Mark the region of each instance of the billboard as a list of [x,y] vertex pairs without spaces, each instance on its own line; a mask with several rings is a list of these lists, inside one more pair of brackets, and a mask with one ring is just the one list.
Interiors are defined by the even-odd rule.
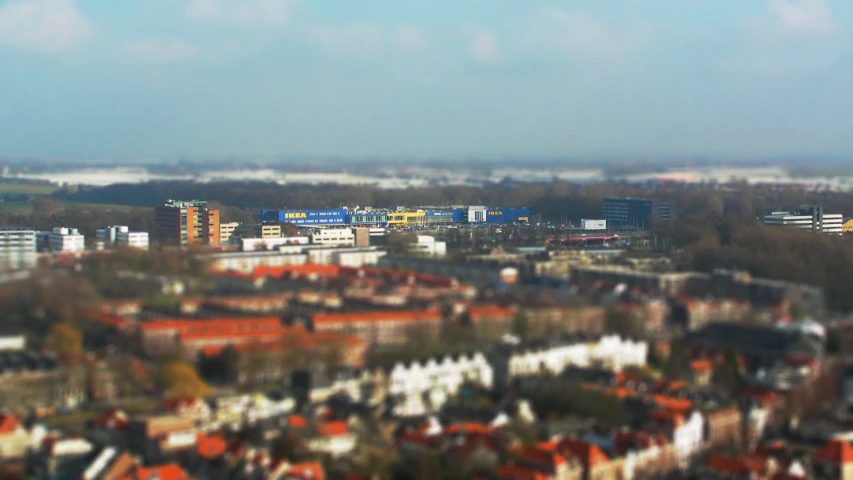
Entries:
[[530,212],[528,208],[489,208],[486,213],[486,219],[487,223],[498,224],[504,224],[529,222]]
[[280,223],[290,223],[300,226],[344,225],[347,223],[347,209],[326,209],[324,210],[264,210],[260,213],[263,221],[272,221]]
[[585,231],[602,231],[607,229],[607,224],[606,220],[594,219],[581,219],[581,229]]

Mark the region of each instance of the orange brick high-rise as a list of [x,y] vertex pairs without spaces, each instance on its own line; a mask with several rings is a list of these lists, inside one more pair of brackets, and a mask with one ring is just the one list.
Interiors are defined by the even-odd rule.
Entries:
[[219,210],[209,209],[206,201],[181,201],[169,200],[166,204],[155,207],[155,237],[159,243],[166,245],[190,246],[195,245],[220,245],[220,223]]

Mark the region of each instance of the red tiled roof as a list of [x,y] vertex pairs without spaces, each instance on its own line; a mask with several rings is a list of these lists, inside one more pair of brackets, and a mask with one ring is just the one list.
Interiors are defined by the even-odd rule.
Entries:
[[714,366],[712,362],[708,360],[695,360],[690,363],[690,367],[693,371],[705,373],[713,371]]
[[345,435],[349,433],[348,425],[342,421],[336,421],[334,422],[326,422],[317,424],[316,427],[317,434],[323,437],[338,436]]
[[290,415],[288,419],[288,426],[295,428],[303,428],[307,426],[307,421],[304,416],[298,415]]
[[567,450],[580,459],[583,464],[588,468],[592,468],[598,465],[609,462],[609,458],[602,451],[599,447],[594,444],[577,439],[562,439],[557,444],[558,448]]
[[839,465],[853,463],[853,447],[849,442],[840,439],[836,439],[827,444],[816,453],[814,458],[821,462]]
[[458,423],[449,426],[443,430],[443,435],[454,435],[463,433],[466,434],[490,434],[494,432],[494,428],[486,425],[475,423]]
[[198,455],[204,458],[211,459],[223,456],[228,447],[226,442],[222,437],[216,436],[208,436],[200,433],[197,437],[196,451]]
[[495,477],[499,480],[549,480],[551,477],[532,468],[515,465],[502,465],[495,471]]
[[442,317],[440,310],[400,310],[396,311],[385,311],[342,313],[315,314],[312,320],[314,324],[345,323],[409,321],[440,321]]
[[293,479],[306,480],[325,480],[325,473],[321,464],[317,462],[307,462],[294,465],[284,473],[283,479],[288,480]]
[[135,470],[130,474],[125,476],[122,480],[190,480],[190,477],[181,467],[176,464],[168,464],[168,465],[146,468],[139,468]]
[[0,435],[9,434],[13,433],[19,428],[20,424],[19,420],[14,416],[10,414],[4,413],[0,413]]

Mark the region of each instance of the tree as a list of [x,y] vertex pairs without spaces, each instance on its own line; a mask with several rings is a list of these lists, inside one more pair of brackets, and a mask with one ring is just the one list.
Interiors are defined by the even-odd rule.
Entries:
[[33,202],[33,214],[37,216],[48,217],[53,215],[62,210],[63,210],[64,206],[62,202],[50,196],[38,196]]
[[530,321],[526,315],[519,310],[514,317],[511,326],[511,334],[517,337],[523,341],[530,339]]
[[638,338],[642,338],[645,334],[640,316],[625,310],[618,304],[610,307],[606,310],[604,319],[605,325],[605,332],[612,334],[617,334],[624,337]]
[[729,346],[725,351],[723,362],[715,367],[713,374],[713,382],[718,389],[730,398],[734,397],[737,393],[740,379],[740,367],[737,354],[733,347]]
[[681,380],[685,373],[687,366],[688,360],[684,344],[679,338],[671,342],[669,356],[664,365],[663,374],[668,380]]
[[83,350],[82,345],[82,333],[67,323],[57,323],[52,326],[45,345],[46,349],[56,353],[65,358],[72,358],[81,354]]
[[201,397],[209,395],[212,391],[209,387],[198,375],[197,371],[191,364],[181,361],[175,361],[164,364],[160,368],[159,376],[161,389],[165,392],[166,397]]

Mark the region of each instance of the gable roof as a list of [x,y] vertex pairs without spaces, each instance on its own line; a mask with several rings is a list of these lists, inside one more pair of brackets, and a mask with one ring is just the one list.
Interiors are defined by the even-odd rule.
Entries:
[[853,447],[848,441],[837,439],[832,441],[819,450],[815,456],[815,460],[822,462],[834,464],[848,464],[853,463]]
[[21,425],[18,419],[13,415],[4,413],[0,413],[0,435],[14,433]]

